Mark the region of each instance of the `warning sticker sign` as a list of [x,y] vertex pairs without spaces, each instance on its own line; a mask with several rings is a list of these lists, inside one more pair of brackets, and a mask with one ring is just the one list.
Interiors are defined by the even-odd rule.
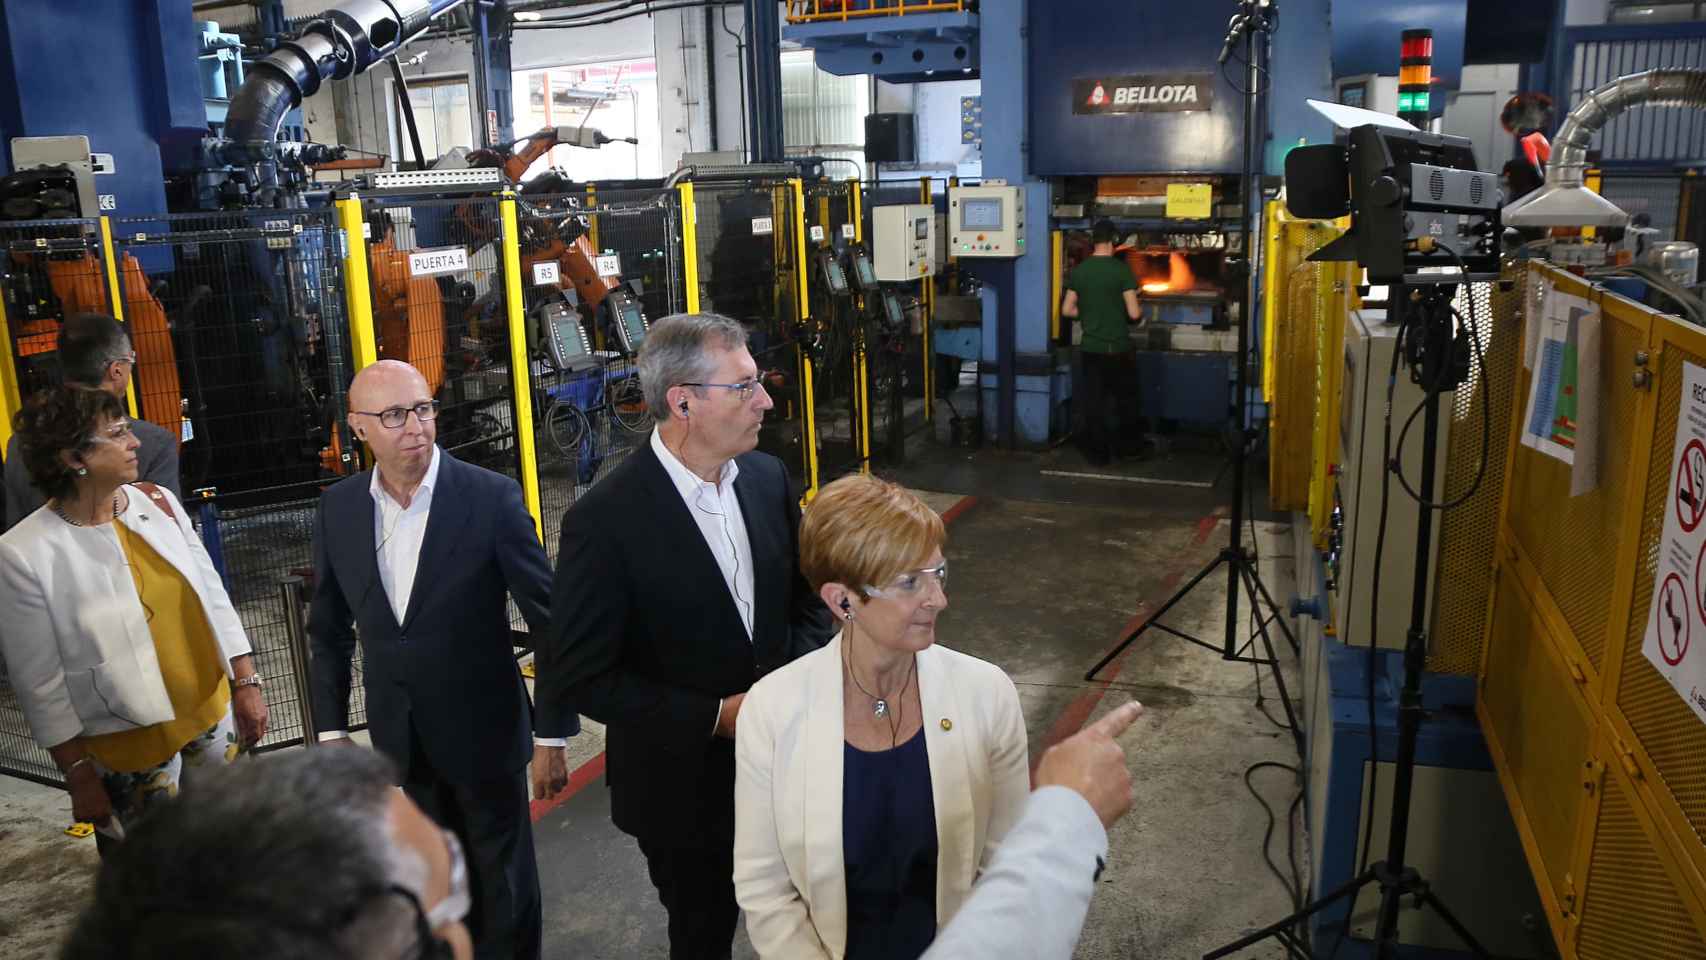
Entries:
[[1692,635],[1698,630],[1706,637],[1706,524],[1701,523],[1706,516],[1706,368],[1685,363],[1676,435],[1674,439],[1670,487],[1648,621],[1642,652],[1655,669],[1668,680],[1701,720],[1706,722],[1706,653],[1692,647]]

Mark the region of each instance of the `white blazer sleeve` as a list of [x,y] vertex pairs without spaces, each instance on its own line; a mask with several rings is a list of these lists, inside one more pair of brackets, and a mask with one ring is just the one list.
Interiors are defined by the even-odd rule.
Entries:
[[10,681],[35,740],[46,749],[78,737],[84,728],[68,693],[56,633],[48,612],[46,595],[36,574],[14,549],[0,543],[0,626],[0,645]]
[[224,586],[223,580],[188,517],[188,511],[168,487],[160,486],[159,490],[171,502],[177,525],[185,539],[195,568],[194,574],[199,577],[204,587],[202,594],[206,604],[206,614],[221,652],[221,665],[228,677],[234,676],[229,660],[252,652],[245,630]]
[[1031,794],[1023,815],[974,887],[965,903],[923,956],[923,960],[1068,960],[1075,949],[1093,892],[1098,858],[1106,854],[1106,832],[1088,802],[1067,787],[1050,786]]
[[989,758],[992,791],[990,820],[979,862],[980,868],[987,868],[996,850],[1024,812],[1030,792],[1030,778],[1027,735],[1019,699],[1015,686],[1005,672],[993,667],[1000,686],[994,699]]
[[818,937],[807,909],[791,879],[784,859],[775,819],[772,790],[775,759],[775,735],[765,713],[761,690],[754,688],[743,702],[736,727],[736,827],[733,877],[738,904],[745,913],[749,938],[759,957],[787,960],[822,958],[828,960],[831,956]]

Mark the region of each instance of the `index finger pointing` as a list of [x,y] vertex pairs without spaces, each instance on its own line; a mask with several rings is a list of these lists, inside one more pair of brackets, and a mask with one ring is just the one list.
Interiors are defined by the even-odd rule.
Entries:
[[1128,729],[1143,712],[1143,706],[1135,700],[1127,703],[1110,712],[1086,729],[1111,738],[1116,738]]

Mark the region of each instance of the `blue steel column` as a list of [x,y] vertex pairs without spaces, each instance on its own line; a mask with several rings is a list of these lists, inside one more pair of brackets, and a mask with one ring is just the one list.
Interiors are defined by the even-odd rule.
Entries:
[[779,5],[773,0],[744,0],[744,14],[749,33],[744,69],[749,93],[748,142],[751,162],[780,162],[784,156],[783,115],[780,70],[780,36]]
[[[985,309],[982,328],[983,348],[979,379],[987,410],[994,409],[993,437],[1001,447],[1045,444],[1049,439],[1055,365],[1049,342],[1050,305],[1049,256],[1050,187],[1046,181],[1027,178],[1029,151],[1027,124],[1030,80],[1026,47],[1027,0],[984,0],[980,10],[980,63],[1002,65],[1000,70],[983,70],[983,172],[985,179],[1001,179],[1024,188],[1027,209],[1025,255],[1012,260],[961,260],[961,265],[997,291],[993,310]],[[993,359],[996,376],[990,379],[986,362]]]
[[514,142],[511,67],[511,28],[505,0],[495,2],[475,2],[471,8],[474,31],[473,50],[475,73],[476,115],[476,139],[483,147],[491,147],[486,111],[497,111],[497,141],[502,143]]

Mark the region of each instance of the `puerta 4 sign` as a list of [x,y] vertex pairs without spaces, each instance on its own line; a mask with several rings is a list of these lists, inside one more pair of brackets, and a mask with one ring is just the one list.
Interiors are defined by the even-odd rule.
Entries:
[[1073,81],[1073,113],[1083,115],[1112,115],[1151,112],[1207,111],[1212,108],[1214,85],[1213,75],[1207,72],[1182,74],[1122,75],[1082,78]]
[[[1701,720],[1706,721],[1706,369],[1685,362],[1662,537],[1653,582],[1654,586],[1642,652],[1649,664],[1667,680]],[[1703,637],[1700,645],[1693,642],[1696,635]]]

